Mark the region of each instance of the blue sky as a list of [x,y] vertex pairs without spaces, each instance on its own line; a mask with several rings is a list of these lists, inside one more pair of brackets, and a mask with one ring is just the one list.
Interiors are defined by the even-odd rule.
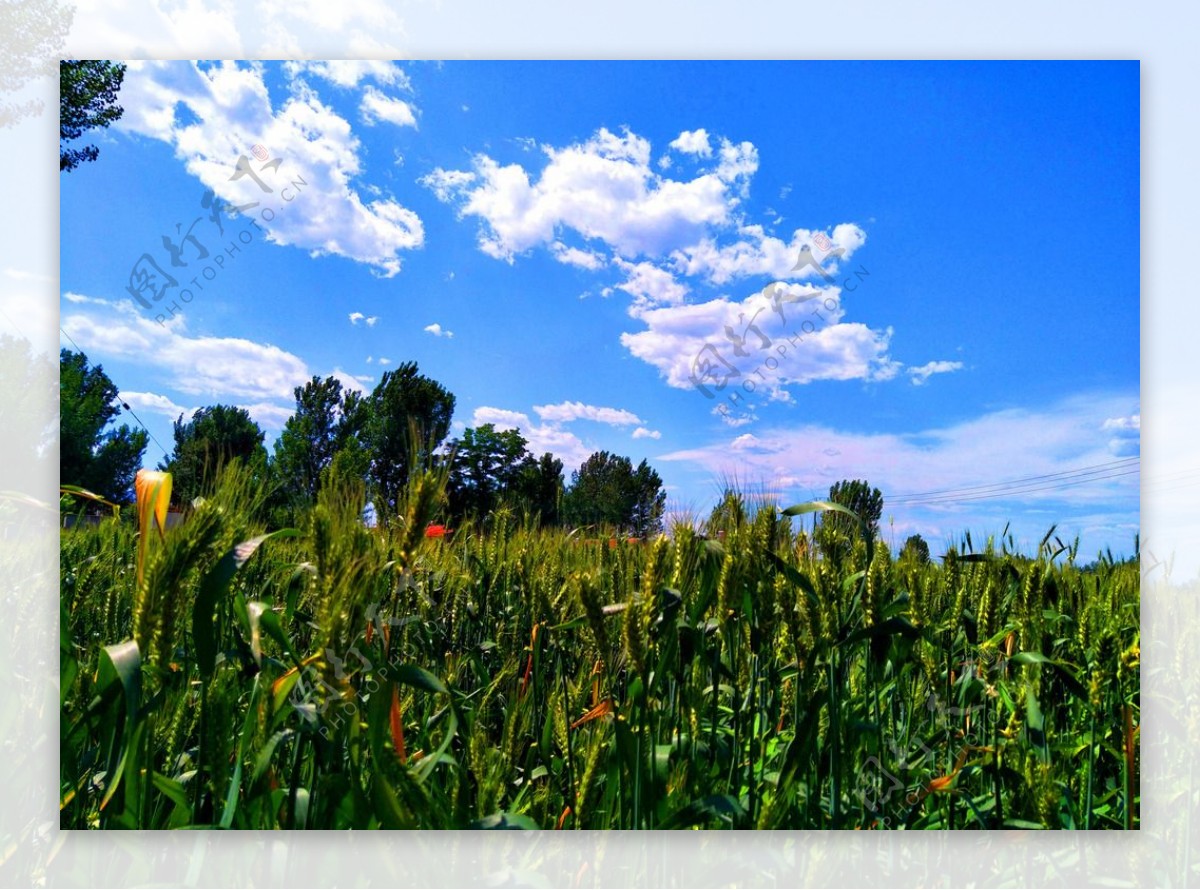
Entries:
[[[273,440],[292,407],[291,389],[315,374],[370,388],[388,368],[409,359],[456,394],[455,431],[487,422],[519,427],[535,451],[553,451],[570,470],[599,448],[650,461],[665,479],[671,509],[706,513],[728,477],[787,503],[825,495],[834,480],[865,477],[885,493],[884,538],[921,532],[936,550],[965,529],[978,541],[1010,524],[1019,542],[1033,545],[1053,522],[1089,556],[1104,546],[1128,554],[1139,524],[1139,68],[1137,63],[131,63],[121,96],[125,117],[100,139],[100,160],[61,177],[62,329],[114,378],[127,402],[168,449],[173,418],[205,404],[245,405]],[[177,282],[146,310],[130,295],[131,270],[145,253]],[[201,201],[207,189],[233,205],[259,204],[215,225]],[[240,155],[270,193],[247,174],[231,181]],[[172,267],[163,235],[179,246],[182,267]],[[794,267],[805,246],[819,266]],[[163,457],[152,442],[147,464]]]

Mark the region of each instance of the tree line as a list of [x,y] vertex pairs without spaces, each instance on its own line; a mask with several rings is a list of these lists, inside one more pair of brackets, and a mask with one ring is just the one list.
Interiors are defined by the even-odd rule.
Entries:
[[[203,407],[174,421],[174,447],[157,468],[172,473],[175,504],[184,509],[204,493],[222,467],[235,458],[248,466],[266,496],[263,508],[271,525],[288,525],[315,502],[321,488],[337,478],[364,482],[377,517],[393,516],[414,468],[439,464],[447,473],[445,518],[452,526],[470,519],[483,519],[504,505],[542,525],[607,526],[638,537],[662,531],[665,498],[660,475],[643,459],[637,466],[627,457],[604,451],[594,453],[566,479],[562,461],[549,452],[535,455],[519,431],[484,424],[448,439],[456,399],[452,393],[409,361],[386,373],[371,392],[348,389],[336,378],[315,376],[294,390],[295,408],[269,452],[263,431],[244,408],[221,404]],[[84,354],[64,349],[60,353],[61,483],[86,489],[117,504],[132,500],[133,479],[144,460],[148,433],[116,422],[121,410],[117,389],[101,366],[91,366]]]

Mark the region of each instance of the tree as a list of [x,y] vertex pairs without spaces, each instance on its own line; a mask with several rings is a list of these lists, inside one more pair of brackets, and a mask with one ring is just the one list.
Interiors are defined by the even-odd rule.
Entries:
[[384,512],[393,512],[408,480],[414,458],[419,463],[427,463],[448,432],[455,404],[455,397],[439,383],[418,373],[416,362],[408,362],[384,374],[376,388],[364,402],[366,414],[362,435],[369,456],[376,508]]
[[60,479],[62,484],[81,486],[116,503],[126,503],[132,500],[133,481],[144,454],[148,437],[144,430],[132,430],[126,425],[109,429],[111,422],[121,412],[117,388],[99,365],[92,367],[83,353],[63,349],[60,353]]
[[485,424],[476,429],[468,428],[460,438],[448,443],[454,451],[447,490],[451,516],[458,520],[467,516],[484,517],[493,510],[505,495],[517,493],[517,486],[526,460],[532,461],[526,450],[526,441],[516,429],[496,431],[494,424]]
[[[868,527],[873,536],[878,535],[879,523],[883,510],[883,497],[878,488],[871,488],[865,480],[843,480],[830,487],[829,500],[853,511]],[[858,535],[858,526],[844,514],[829,512],[824,515],[822,522],[830,522]]]
[[123,108],[115,102],[127,67],[123,64],[97,60],[64,60],[60,67],[60,171],[71,171],[83,162],[96,160],[100,150],[94,145],[88,145],[80,149],[66,147],[68,143],[80,138],[85,131],[96,128],[106,128],[123,115]]
[[530,454],[521,464],[515,487],[522,506],[532,515],[536,515],[543,526],[557,525],[560,520],[560,510],[563,494],[563,463],[547,451],[536,461]]
[[[831,486],[828,500],[849,509],[865,523],[873,537],[878,534],[879,522],[883,509],[883,498],[879,489],[870,487],[865,480],[842,480]],[[815,536],[823,554],[835,562],[839,562],[862,534],[858,522],[843,513],[828,510],[822,514]]]
[[263,444],[264,434],[245,409],[223,405],[200,408],[186,423],[181,414],[174,424],[174,448],[172,453],[158,468],[171,472],[173,477],[173,493],[185,506],[204,493],[206,487],[214,482],[221,468],[231,460],[238,459],[247,464],[265,481],[267,453]]
[[572,476],[572,484],[564,499],[564,511],[569,522],[580,525],[608,524],[636,535],[645,536],[661,530],[666,498],[658,475],[644,459],[635,470],[629,458],[618,456],[603,451],[592,454]]
[[920,534],[914,534],[907,538],[901,550],[901,557],[908,556],[916,561],[920,565],[928,564],[930,557],[930,551],[927,543]]
[[331,376],[324,379],[314,376],[309,382],[294,389],[296,408],[275,443],[272,470],[273,481],[282,501],[292,507],[315,502],[323,474],[342,450],[361,451],[357,438],[366,417],[361,394],[352,390],[344,390],[340,382]]

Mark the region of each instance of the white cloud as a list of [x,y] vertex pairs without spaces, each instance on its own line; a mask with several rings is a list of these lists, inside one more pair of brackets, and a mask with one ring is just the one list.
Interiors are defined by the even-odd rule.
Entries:
[[923,385],[931,375],[956,371],[963,367],[963,363],[954,361],[932,361],[917,367],[910,367],[907,372],[911,375],[913,385]]
[[471,426],[477,428],[490,422],[498,429],[516,429],[526,439],[528,451],[537,456],[549,452],[562,461],[567,472],[579,467],[594,452],[579,437],[550,423],[534,424],[525,413],[484,406],[475,410]]
[[724,139],[719,154],[720,161],[716,171],[717,176],[725,182],[738,185],[739,192],[747,194],[749,180],[757,170],[759,161],[756,147],[752,143],[745,141],[735,145]]
[[502,165],[486,155],[475,156],[472,171],[437,169],[421,181],[441,200],[456,204],[461,215],[481,220],[480,249],[491,256],[511,262],[518,253],[557,242],[560,229],[570,229],[586,239],[599,239],[625,257],[658,256],[699,241],[712,227],[728,224],[745,185],[757,166],[757,154],[750,142],[735,146],[723,140],[718,166],[687,181],[668,179],[650,168],[650,142],[627,129],[619,136],[602,127],[589,140],[559,149],[542,146],[548,162],[537,175],[518,164]]
[[[300,79],[292,81],[290,96],[273,103],[265,83],[263,64],[171,62],[131,62],[120,94],[125,113],[116,127],[170,144],[189,172],[230,205],[238,206],[260,201],[260,207],[245,211],[253,215],[274,211],[273,220],[258,219],[271,242],[303,248],[315,256],[335,254],[368,265],[375,274],[388,277],[400,272],[400,253],[424,245],[424,227],[417,214],[386,195],[364,198],[355,184],[363,174],[359,142],[349,124]],[[271,168],[251,159],[249,169],[271,192],[262,191],[249,173],[231,181],[239,156],[251,157],[250,147],[262,144],[279,166]],[[249,224],[243,220],[225,220],[223,235],[206,221],[205,235],[218,250]]]
[[[835,275],[866,241],[866,233],[856,225],[844,222],[828,233],[801,228],[795,229],[789,242],[767,233],[761,225],[742,225],[738,229],[739,240],[721,245],[711,236],[672,252],[672,261],[677,272],[688,275],[702,275],[715,284],[724,284],[734,279],[755,276],[769,276],[776,280],[816,278]],[[806,245],[813,260],[820,265],[819,269],[812,265],[799,269],[794,268]],[[824,249],[817,245],[827,238],[829,247]]]
[[386,95],[374,87],[369,86],[364,90],[360,105],[360,111],[364,122],[371,124],[378,119],[399,126],[417,127],[417,120],[412,106],[406,101]]
[[[231,404],[245,409],[266,430],[279,430],[295,410],[294,389],[307,383],[313,377],[302,358],[272,345],[242,339],[188,335],[184,316],[177,316],[164,326],[140,313],[129,300],[114,302],[85,298],[82,305],[98,304],[106,307],[99,310],[68,311],[62,318],[63,329],[82,348],[102,359],[115,358],[151,373],[177,391],[194,397],[203,404]],[[164,394],[123,390],[119,397],[136,411],[152,412],[176,419],[180,414],[189,419],[198,407],[184,407]],[[361,392],[370,377],[357,378],[336,367],[330,374],[347,389]]]
[[186,408],[177,404],[168,397],[164,395],[148,392],[121,391],[119,401],[123,401],[131,406],[135,411],[143,413],[147,412],[161,414],[174,420],[183,415],[185,420],[190,419],[196,408]]
[[1105,419],[1100,429],[1112,433],[1108,445],[1110,453],[1118,458],[1131,457],[1140,455],[1140,412],[1131,415]]
[[61,294],[66,301],[77,304],[89,304],[105,306],[111,306],[115,305],[111,301],[101,298],[93,297],[68,291]]
[[555,423],[566,423],[582,419],[616,426],[640,424],[641,420],[636,414],[624,409],[594,406],[578,402],[565,401],[559,404],[535,406],[534,410],[543,421]]
[[381,357],[376,360],[379,365],[385,366],[390,365],[392,362],[391,358]]
[[728,410],[728,405],[721,403],[713,408],[710,413],[717,417],[726,425],[733,428],[744,426],[758,420],[758,416],[752,413],[739,413],[735,414]]
[[617,258],[614,263],[628,276],[625,282],[615,285],[619,288],[635,298],[634,306],[638,311],[656,305],[677,305],[683,302],[688,294],[688,288],[677,281],[671,273],[645,261],[634,264]]
[[518,429],[524,426],[529,426],[529,418],[526,414],[509,410],[484,406],[476,409],[473,414],[472,426],[477,427],[490,423],[498,429]]
[[453,338],[454,334],[452,331],[443,329],[439,323],[434,323],[424,327],[423,330],[434,335],[436,337],[440,337]]
[[683,131],[675,140],[670,143],[670,147],[681,152],[707,158],[712,156],[712,149],[707,131],[703,128],[692,131]]
[[162,379],[169,379],[171,388],[186,394],[231,401],[264,401],[275,397],[291,401],[293,388],[311,378],[304,360],[278,347],[239,338],[188,335],[183,317],[178,315],[168,325],[161,325],[138,312],[127,299],[97,314],[94,310],[64,313],[62,325],[67,334],[84,349],[156,371]]
[[[1089,484],[1065,487],[1031,485],[1008,501],[937,501],[903,506],[903,495],[968,488],[1020,478],[1040,477],[1112,462],[1104,420],[1128,411],[1129,397],[1122,394],[1080,394],[1046,406],[1001,409],[950,426],[899,433],[856,433],[814,424],[775,427],[664,455],[659,460],[687,462],[716,474],[736,472],[742,477],[789,481],[784,487],[798,499],[825,494],[832,483],[843,478],[866,478],[884,493],[885,511],[916,515],[961,514],[966,510],[994,510],[998,516],[1023,514],[1027,505],[1053,503],[1107,505],[1137,515],[1139,486],[1137,474],[1099,478]],[[956,519],[947,530],[962,531]]]
[[820,291],[804,285],[789,285],[771,289],[771,298],[760,292],[736,302],[723,297],[702,303],[641,310],[631,313],[646,325],[645,331],[621,334],[621,343],[635,356],[658,368],[670,387],[693,390],[699,384],[716,398],[724,399],[733,391],[763,395],[791,384],[805,384],[819,380],[887,380],[895,376],[901,366],[887,355],[892,328],[878,331],[859,323],[841,322],[843,314],[836,287]]
[[256,403],[236,406],[245,409],[254,421],[265,431],[272,431],[281,430],[294,412],[294,407],[289,407],[268,403]]
[[362,60],[342,60],[307,62],[287,62],[285,68],[289,74],[311,73],[325,79],[338,86],[345,88],[357,86],[360,81],[367,79],[402,89],[412,89],[409,77],[403,69],[392,61]]
[[369,381],[374,378],[368,377],[362,377],[350,374],[339,368],[335,368],[333,372],[326,376],[333,376],[341,385],[343,390],[355,392],[366,392],[362,381]]
[[556,241],[551,246],[551,251],[558,261],[565,264],[572,265],[592,271],[602,268],[606,262],[604,256],[598,252],[581,249],[574,247],[569,247],[560,241]]
[[439,167],[421,179],[420,183],[433,191],[435,195],[440,201],[447,202],[451,201],[457,193],[464,191],[477,180],[475,174],[467,171],[446,170]]
[[355,312],[350,313],[348,317],[352,325],[356,325],[360,321],[364,321],[368,327],[372,327],[379,321],[379,317],[375,316],[367,317],[363,313],[355,311]]
[[642,421],[637,415],[624,409],[590,405],[576,401],[565,401],[559,404],[535,406],[534,409],[542,423],[534,423],[526,413],[486,406],[475,410],[471,426],[477,427],[490,422],[498,429],[517,429],[526,440],[528,450],[536,456],[549,451],[562,461],[568,471],[577,468],[596,450],[564,425],[582,420],[615,426],[637,426],[631,437],[659,439],[661,434],[641,426]]
[[1132,431],[1140,431],[1140,414],[1132,414],[1134,415],[1106,419],[1102,425],[1102,429],[1107,430]]

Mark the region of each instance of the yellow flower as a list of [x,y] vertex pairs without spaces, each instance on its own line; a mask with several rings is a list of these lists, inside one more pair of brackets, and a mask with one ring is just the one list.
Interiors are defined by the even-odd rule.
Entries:
[[164,533],[172,486],[171,473],[141,469],[136,473],[135,484],[140,534],[138,557],[138,580],[140,585],[142,580],[152,518],[156,519],[160,536]]

